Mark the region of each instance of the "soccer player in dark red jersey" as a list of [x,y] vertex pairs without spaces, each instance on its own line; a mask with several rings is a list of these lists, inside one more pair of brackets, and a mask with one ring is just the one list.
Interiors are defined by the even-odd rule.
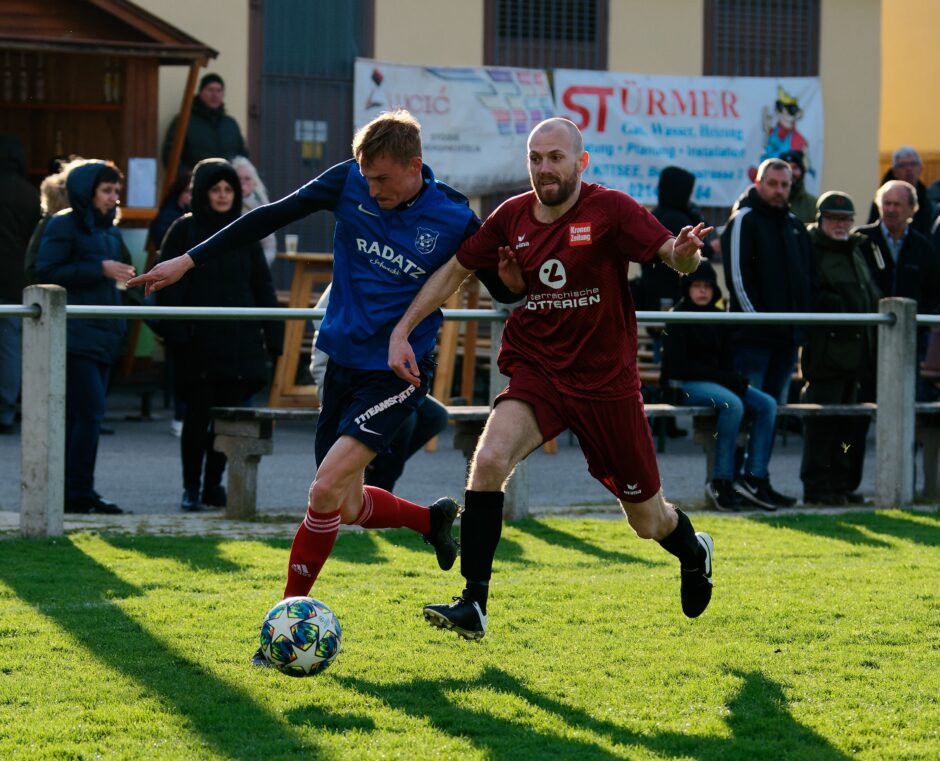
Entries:
[[636,365],[637,328],[627,277],[628,261],[646,262],[658,257],[682,274],[696,270],[704,237],[712,230],[702,224],[682,229],[676,238],[647,211],[625,193],[581,181],[589,160],[579,128],[567,119],[553,118],[536,125],[528,139],[529,174],[533,190],[505,201],[426,283],[391,334],[388,366],[401,377],[417,385],[420,373],[408,339],[415,326],[445,300],[474,269],[497,266],[510,289],[527,293],[527,301],[508,318],[499,355],[499,369],[510,378],[509,386],[498,395],[472,460],[461,528],[461,571],[467,586],[453,604],[427,605],[423,614],[433,625],[454,630],[467,639],[481,639],[485,633],[489,582],[502,525],[503,487],[518,461],[568,428],[577,435],[591,474],[617,497],[631,526],[641,538],[654,539],[681,561],[681,606],[688,617],[700,616],[710,602],[713,541],[708,534],[695,532],[688,517],[664,499],[651,434],[645,417]]

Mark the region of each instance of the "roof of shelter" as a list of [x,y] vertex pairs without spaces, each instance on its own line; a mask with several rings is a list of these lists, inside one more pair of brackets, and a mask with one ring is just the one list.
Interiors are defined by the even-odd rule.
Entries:
[[128,0],[44,0],[41,4],[24,0],[0,0],[0,48],[11,49],[142,56],[160,58],[160,63],[177,64],[204,63],[218,55],[217,51]]

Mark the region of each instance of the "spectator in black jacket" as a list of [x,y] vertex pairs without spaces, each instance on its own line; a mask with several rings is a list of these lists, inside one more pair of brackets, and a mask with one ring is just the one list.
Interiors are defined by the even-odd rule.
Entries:
[[[662,383],[679,388],[681,404],[714,406],[718,410],[717,431],[713,469],[706,490],[707,499],[718,510],[733,511],[738,509],[740,488],[733,484],[736,440],[746,409],[751,415],[745,470],[746,478],[760,486],[756,491],[747,490],[742,496],[768,510],[793,503],[770,489],[768,470],[777,406],[773,397],[750,385],[746,377],[734,370],[730,326],[718,323],[670,324],[664,335]],[[718,304],[722,297],[714,270],[707,261],[703,261],[695,272],[682,278],[684,294],[673,311],[723,313]]]
[[[918,210],[918,196],[914,186],[905,181],[889,180],[877,190],[875,200],[880,219],[872,224],[859,227],[854,231],[868,237],[862,249],[868,267],[883,297],[901,297],[916,300],[918,313],[934,314],[940,311],[940,263],[930,240],[915,229],[911,222]],[[847,437],[851,465],[849,487],[853,492],[861,481],[864,448],[860,443],[867,435],[871,420],[867,416],[859,419]],[[918,330],[915,372],[918,378],[916,393],[919,402],[933,399],[933,387],[919,378],[919,367],[926,354],[928,331],[924,328]],[[874,367],[861,378],[859,402],[876,402]]]
[[[892,156],[892,167],[887,171],[882,179],[882,187],[891,180],[897,180],[909,183],[915,189],[916,199],[911,224],[913,228],[924,235],[930,235],[936,213],[935,208],[930,198],[927,188],[921,180],[923,166],[921,158],[916,150],[907,144],[898,148]],[[879,220],[881,215],[877,198],[871,204],[868,223],[872,224]]]
[[[185,511],[196,511],[205,506],[220,507],[226,504],[226,493],[221,481],[226,461],[225,455],[214,450],[210,414],[211,406],[240,406],[265,385],[269,376],[267,357],[281,354],[283,342],[283,323],[247,320],[195,321],[165,321],[160,330],[177,358],[177,392],[187,405],[181,440],[184,491],[180,507]],[[277,301],[269,270],[259,243],[253,242],[244,245],[245,250],[233,249],[228,257],[205,264],[184,281],[158,292],[158,304],[176,306],[277,307]],[[161,248],[161,262],[179,256],[241,216],[241,188],[235,168],[223,159],[208,159],[197,163],[193,174],[191,212],[178,219],[169,230]]]
[[[751,312],[807,312],[811,310],[813,292],[811,243],[805,228],[787,209],[792,176],[789,164],[779,159],[768,159],[760,165],[754,187],[750,188],[722,233],[722,250],[730,292],[730,311]],[[806,330],[794,325],[743,325],[734,331],[735,368],[749,379],[750,384],[770,394],[781,404],[786,403],[798,346],[805,342]]]
[[[30,236],[40,217],[39,195],[34,186],[25,179],[25,153],[18,137],[11,135],[0,135],[0,303],[22,304],[22,292],[27,283],[24,265],[24,259]],[[0,318],[0,435],[14,431],[14,420],[17,400],[20,392],[22,355],[21,338],[22,322],[20,318]]]
[[[940,259],[929,238],[917,231],[912,222],[919,210],[915,188],[907,182],[893,180],[884,184],[876,193],[876,203],[880,212],[880,221],[855,229],[867,237],[867,245],[863,249],[868,266],[883,297],[901,297],[916,300],[918,314],[935,314],[940,313]],[[918,331],[917,357],[918,368],[926,353],[928,330],[923,328]],[[931,394],[931,386],[918,383],[918,401],[926,401]]]
[[[208,73],[201,78],[197,96],[193,101],[189,120],[180,160],[180,169],[191,170],[201,159],[219,157],[230,160],[237,156],[249,156],[239,125],[234,118],[226,114],[224,104],[225,87],[223,79],[216,73]],[[164,165],[168,163],[177,127],[179,116],[175,116],[165,135],[162,151],[162,158]]]

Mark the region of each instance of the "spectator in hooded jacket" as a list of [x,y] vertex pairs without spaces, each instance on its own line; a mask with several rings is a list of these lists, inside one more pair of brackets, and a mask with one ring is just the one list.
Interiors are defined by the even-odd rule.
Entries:
[[[225,507],[227,495],[221,482],[227,458],[213,449],[210,409],[215,406],[240,406],[265,385],[269,376],[267,357],[281,354],[283,342],[283,323],[247,320],[197,321],[168,321],[161,329],[177,360],[177,393],[187,406],[180,440],[184,490],[180,506],[183,511],[198,511],[204,506]],[[158,304],[169,306],[272,307],[278,306],[269,270],[259,243],[252,242],[228,251],[228,255],[206,264],[184,281],[158,293]],[[169,230],[161,248],[161,262],[178,257],[241,216],[241,185],[232,165],[221,159],[209,159],[199,162],[193,171],[191,212],[178,219]]]
[[[67,304],[119,306],[123,300],[116,284],[125,282],[134,275],[134,267],[124,261],[122,239],[115,225],[123,176],[111,162],[88,160],[80,163],[69,171],[66,182],[71,208],[50,218],[43,233],[36,264],[39,282],[59,284],[67,289]],[[105,410],[105,397],[111,368],[120,355],[125,333],[124,320],[72,318],[67,321],[66,370],[66,512],[123,513],[115,504],[102,498],[94,489],[94,474],[99,436]]]
[[[222,77],[214,73],[208,73],[201,78],[197,96],[193,101],[180,161],[180,169],[190,170],[202,159],[219,157],[230,160],[237,156],[249,156],[246,145],[238,124],[234,118],[226,114],[224,105],[225,87]],[[179,116],[175,116],[165,135],[162,151],[162,158],[164,165],[168,164],[177,127]]]
[[[773,397],[749,384],[747,378],[734,370],[730,327],[719,323],[670,324],[664,335],[662,382],[680,388],[682,404],[713,406],[718,410],[714,463],[705,495],[716,510],[738,511],[741,501],[733,485],[736,442],[745,411],[751,416],[744,472],[748,478],[769,485],[768,467],[776,417],[777,404]],[[723,297],[714,270],[707,261],[703,261],[695,272],[682,278],[684,294],[673,310],[678,312],[723,313],[718,304]],[[768,510],[775,510],[779,503],[768,499],[756,504]]]
[[[21,304],[23,288],[27,285],[24,264],[24,259],[30,236],[40,216],[39,195],[34,186],[25,179],[25,154],[19,138],[12,135],[0,135],[0,303]],[[0,317],[0,434],[13,433],[16,407],[21,383],[22,347],[21,343],[22,319]]]
[[[821,196],[818,203],[818,222],[808,228],[813,247],[817,287],[813,312],[864,313],[877,312],[880,294],[866,263],[862,249],[866,237],[851,231],[855,210],[851,196],[837,191],[829,191]],[[815,325],[810,328],[808,344],[804,348],[801,361],[803,379],[807,382],[801,393],[801,402],[823,404],[853,404],[858,401],[861,378],[869,373],[875,358],[875,332],[873,326],[855,326]],[[853,419],[819,416],[804,420],[804,446],[800,477],[803,483],[804,503],[829,505],[860,504],[865,500],[853,491],[856,486],[851,476],[851,458],[843,445],[847,440],[846,431],[859,423]],[[850,446],[862,449],[856,456],[864,458],[865,436]]]

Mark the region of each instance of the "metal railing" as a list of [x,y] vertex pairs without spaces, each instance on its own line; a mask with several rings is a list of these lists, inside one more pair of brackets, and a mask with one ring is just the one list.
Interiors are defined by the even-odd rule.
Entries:
[[[21,533],[38,537],[63,533],[66,318],[73,318],[313,320],[323,318],[324,309],[180,307],[66,306],[66,291],[58,286],[38,285],[24,290],[24,306],[0,305],[0,317],[23,317],[23,378],[30,379],[22,388],[21,499]],[[909,506],[913,498],[916,357],[917,325],[940,325],[940,316],[917,315],[914,300],[893,298],[880,301],[878,313],[853,314],[829,313],[749,313],[637,312],[637,322],[647,324],[722,322],[753,324],[838,324],[869,325],[878,327],[876,504],[881,507]],[[494,323],[491,345],[490,400],[502,389],[507,380],[498,373],[496,356],[508,310],[444,309],[444,320],[487,320]],[[507,487],[507,513],[516,515],[525,514],[529,503],[525,460],[517,468]]]

